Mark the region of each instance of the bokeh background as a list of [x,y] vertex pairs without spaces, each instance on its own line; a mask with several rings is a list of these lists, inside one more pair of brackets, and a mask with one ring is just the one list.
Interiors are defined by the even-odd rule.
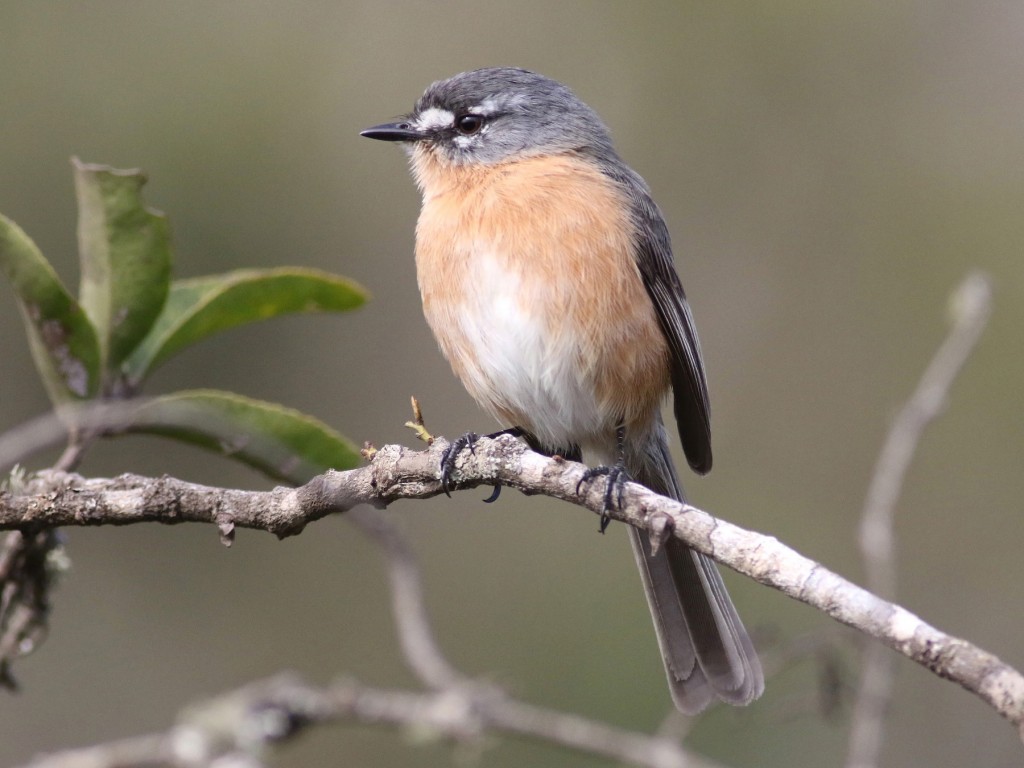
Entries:
[[[900,601],[930,621],[1024,667],[1024,471],[1024,354],[1024,6],[1018,0],[819,2],[384,2],[64,2],[0,2],[0,209],[30,232],[70,285],[76,284],[75,210],[68,157],[148,170],[147,200],[172,218],[179,277],[250,266],[309,265],[339,272],[364,283],[375,299],[357,314],[291,318],[222,335],[174,360],[153,378],[153,392],[208,385],[284,403],[316,415],[357,441],[407,442],[408,396],[419,395],[432,430],[448,435],[493,427],[453,380],[420,316],[412,259],[418,199],[399,149],[359,138],[358,130],[405,112],[429,81],[480,65],[517,64],[564,81],[606,119],[625,158],[646,177],[665,213],[704,344],[713,404],[716,470],[688,487],[696,503],[739,524],[770,533],[854,580],[863,580],[854,531],[873,462],[891,418],[946,332],[947,296],[969,270],[991,273],[996,291],[992,323],[953,392],[949,410],[925,437],[898,510]],[[212,529],[191,526],[68,531],[74,569],[57,594],[49,640],[16,668],[23,692],[0,695],[0,764],[15,765],[36,753],[164,728],[189,701],[286,668],[321,682],[345,674],[379,685],[413,685],[397,651],[382,565],[371,545],[339,518],[285,541],[247,531],[226,551]],[[642,730],[657,728],[670,707],[644,601],[622,529],[599,536],[592,515],[509,491],[492,507],[472,492],[388,510],[415,543],[439,637],[454,662],[526,699]],[[715,710],[691,725],[690,747],[734,766],[835,766],[845,753],[849,706],[822,703],[820,654],[793,653],[811,635],[837,648],[842,682],[855,683],[855,644],[829,620],[763,587],[727,573],[736,602],[776,669],[763,700],[743,711]],[[1020,764],[1020,744],[1011,727],[964,691],[900,660],[883,764],[940,766]],[[601,761],[499,737],[474,754],[372,728],[336,727],[282,750],[278,765],[598,765]],[[90,454],[86,474],[163,473],[223,486],[267,488],[267,481],[228,462],[165,442],[138,438],[112,442]],[[46,410],[10,291],[0,286],[0,430]]]

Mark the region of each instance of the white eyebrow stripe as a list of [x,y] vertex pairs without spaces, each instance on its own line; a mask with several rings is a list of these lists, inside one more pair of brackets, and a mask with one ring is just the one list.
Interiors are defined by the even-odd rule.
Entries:
[[427,130],[451,127],[454,123],[454,114],[447,110],[432,107],[425,110],[417,117],[417,125],[420,129]]
[[518,106],[526,100],[526,97],[520,94],[508,95],[490,96],[485,99],[479,104],[469,109],[470,113],[488,117]]
[[489,97],[479,104],[470,110],[471,113],[486,116],[493,114],[499,110],[500,105],[496,99],[492,97]]

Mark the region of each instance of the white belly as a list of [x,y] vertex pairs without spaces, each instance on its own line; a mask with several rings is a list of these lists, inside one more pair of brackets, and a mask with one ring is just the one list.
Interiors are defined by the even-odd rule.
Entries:
[[[427,318],[446,355],[461,373],[465,387],[478,403],[507,426],[521,426],[535,435],[548,447],[564,448],[598,439],[616,426],[605,424],[594,394],[594,387],[577,342],[572,334],[552,332],[544,318],[567,315],[565,308],[550,306],[559,299],[553,287],[525,298],[518,274],[506,267],[504,261],[486,252],[477,252],[467,264],[460,301],[451,314],[427,310]],[[441,329],[439,323],[450,324]]]

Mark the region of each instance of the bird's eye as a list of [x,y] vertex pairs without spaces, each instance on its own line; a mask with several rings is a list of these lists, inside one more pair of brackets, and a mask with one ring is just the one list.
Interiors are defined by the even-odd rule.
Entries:
[[482,116],[473,114],[465,114],[458,117],[455,122],[456,130],[463,135],[472,135],[478,132],[484,124],[484,119]]

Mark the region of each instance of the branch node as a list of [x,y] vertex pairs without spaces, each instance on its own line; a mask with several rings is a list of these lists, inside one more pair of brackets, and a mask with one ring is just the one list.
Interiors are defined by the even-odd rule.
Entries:
[[675,521],[673,517],[665,513],[659,512],[655,512],[649,516],[649,538],[652,557],[657,555],[664,543],[673,536],[675,529]]
[[231,547],[234,542],[236,529],[234,521],[231,515],[224,513],[217,515],[216,522],[221,544],[226,547]]

